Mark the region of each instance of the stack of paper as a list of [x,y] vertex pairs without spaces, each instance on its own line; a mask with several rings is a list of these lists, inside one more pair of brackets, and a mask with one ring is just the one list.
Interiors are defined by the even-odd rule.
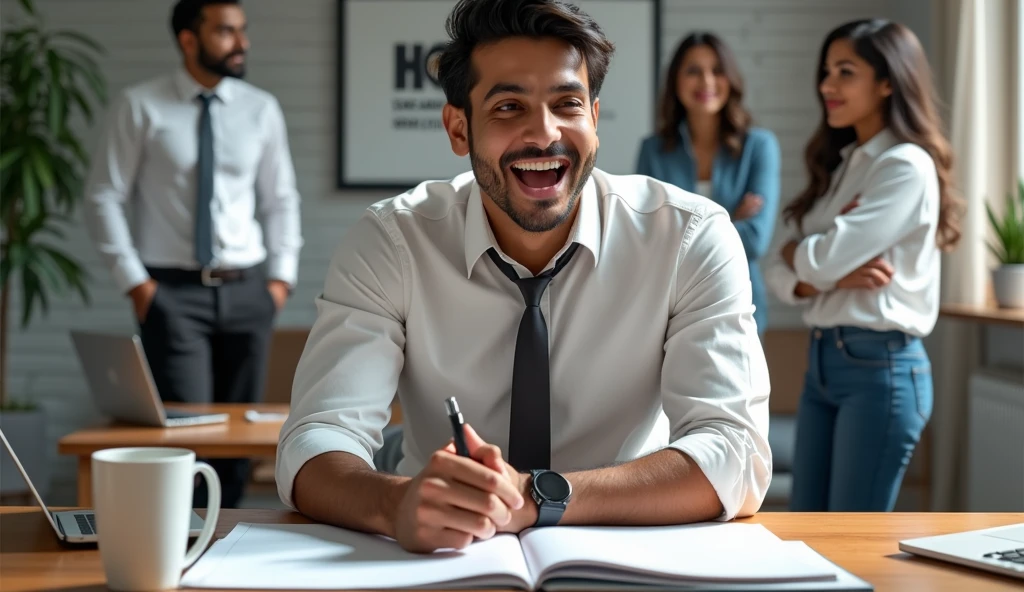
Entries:
[[527,589],[626,589],[631,588],[708,586],[728,590],[741,584],[744,589],[760,589],[871,590],[870,586],[836,567],[801,542],[784,542],[758,524],[712,523],[665,527],[561,527],[526,530],[519,536],[506,534],[472,544],[467,549],[421,554],[407,553],[392,539],[321,525],[268,525],[240,523],[227,537],[215,543],[183,578],[181,586],[202,588],[297,589],[381,589],[426,587],[463,588],[496,587]]

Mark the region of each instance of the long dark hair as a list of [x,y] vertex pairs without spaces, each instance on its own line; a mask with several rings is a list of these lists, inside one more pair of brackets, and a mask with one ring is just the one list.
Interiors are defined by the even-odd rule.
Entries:
[[876,80],[888,80],[893,92],[885,101],[884,122],[901,142],[916,144],[928,152],[934,161],[938,177],[940,198],[938,227],[936,241],[941,250],[951,250],[960,239],[959,214],[959,201],[952,186],[952,150],[942,131],[928,62],[917,37],[903,25],[880,19],[852,21],[835,29],[826,38],[821,48],[816,77],[816,91],[821,107],[822,121],[805,148],[805,161],[809,176],[808,186],[784,209],[784,218],[799,225],[818,199],[829,190],[833,173],[842,160],[840,149],[857,139],[853,128],[832,128],[828,126],[824,100],[818,89],[824,77],[827,52],[832,43],[841,39],[849,39],[857,55],[870,64],[875,72]]
[[676,50],[668,68],[659,101],[658,114],[657,134],[662,140],[664,151],[674,150],[679,141],[679,127],[686,117],[686,110],[677,95],[678,78],[686,54],[690,49],[700,46],[707,46],[715,52],[731,88],[729,96],[720,113],[721,120],[719,128],[720,140],[733,156],[737,157],[742,153],[743,143],[752,120],[750,113],[743,107],[744,82],[735,56],[721,38],[711,32],[699,31],[690,34],[681,42]]

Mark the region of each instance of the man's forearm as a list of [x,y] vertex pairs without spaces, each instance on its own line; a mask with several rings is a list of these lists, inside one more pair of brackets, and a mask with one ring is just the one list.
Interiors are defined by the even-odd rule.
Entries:
[[297,474],[294,482],[293,497],[296,509],[313,520],[345,528],[394,537],[395,513],[409,479],[375,471],[360,458],[345,452],[330,452],[315,457],[304,464]]
[[655,525],[688,523],[716,519],[723,511],[719,497],[702,471],[690,457],[677,449],[666,449],[617,466],[565,474],[573,489],[573,496],[560,523],[566,525]]

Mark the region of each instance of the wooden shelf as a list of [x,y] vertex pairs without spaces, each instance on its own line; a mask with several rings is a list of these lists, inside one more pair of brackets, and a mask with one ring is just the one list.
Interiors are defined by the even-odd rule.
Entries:
[[993,324],[1005,325],[1024,328],[1024,309],[1013,309],[999,308],[995,306],[979,306],[963,304],[945,304],[940,307],[940,316],[950,318]]

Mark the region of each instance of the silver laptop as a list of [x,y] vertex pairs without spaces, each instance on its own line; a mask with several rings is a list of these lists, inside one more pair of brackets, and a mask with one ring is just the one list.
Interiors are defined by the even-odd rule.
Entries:
[[176,427],[227,422],[229,415],[225,413],[213,414],[199,414],[165,409],[155,387],[140,339],[137,335],[118,335],[71,331],[71,337],[86,376],[93,399],[102,413],[121,421],[142,425],[162,427]]
[[1013,577],[1024,579],[1024,523],[1013,525],[927,537],[900,541],[899,546],[901,551],[950,562]]
[[[95,514],[91,509],[63,511],[54,512],[49,510],[35,487],[3,432],[0,429],[0,439],[42,510],[48,521],[60,540],[71,543],[90,543],[97,542]],[[199,535],[202,529],[204,521],[194,510],[191,517],[189,537],[195,537]]]

